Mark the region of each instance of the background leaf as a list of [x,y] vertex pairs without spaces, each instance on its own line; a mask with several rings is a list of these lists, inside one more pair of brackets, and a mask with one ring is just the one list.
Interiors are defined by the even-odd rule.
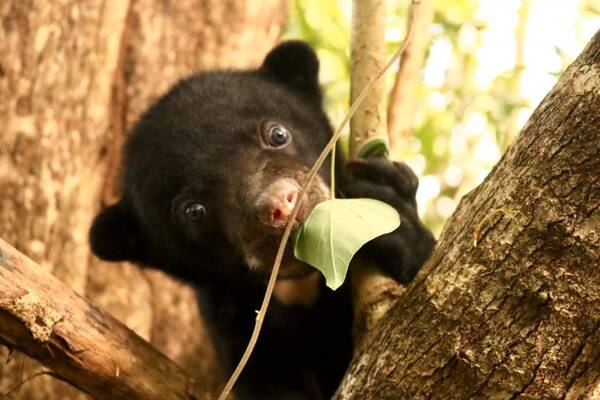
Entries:
[[321,271],[325,277],[327,286],[334,290],[338,288],[344,282],[350,261],[356,252],[367,242],[379,236],[395,230],[400,224],[400,218],[398,212],[390,206],[378,200],[364,199],[334,199],[318,204],[298,231],[295,237],[294,255],[300,260],[309,264]]

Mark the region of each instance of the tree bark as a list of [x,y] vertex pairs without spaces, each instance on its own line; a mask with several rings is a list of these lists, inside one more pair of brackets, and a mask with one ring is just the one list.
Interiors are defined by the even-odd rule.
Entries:
[[41,362],[66,381],[97,398],[154,400],[181,399],[197,400],[210,398],[208,388],[199,386],[177,365],[110,315],[96,308],[66,285],[6,243],[0,239],[0,343],[31,356]]
[[[214,362],[214,353],[202,326],[192,289],[157,272],[144,271],[132,264],[114,265],[103,263],[90,256],[87,235],[92,218],[102,204],[111,203],[115,197],[121,144],[128,127],[149,103],[178,79],[196,70],[226,66],[240,68],[256,65],[279,37],[286,15],[285,1],[205,0],[201,1],[115,0],[68,2],[49,2],[30,0],[7,0],[0,3],[0,132],[0,236],[101,308],[109,312],[159,348],[191,374],[217,389],[222,380]],[[13,399],[56,398],[71,399],[88,397],[48,376],[42,376],[24,385]],[[39,370],[39,364],[14,356],[11,363],[0,362],[0,394]],[[6,359],[7,350],[0,347],[0,359]]]
[[447,223],[434,252],[420,273],[376,327],[369,343],[357,354],[337,394],[337,399],[512,399],[579,399],[600,398],[600,180],[600,37],[599,31],[580,56],[566,71],[532,116],[500,162],[481,185],[463,198],[456,212]]

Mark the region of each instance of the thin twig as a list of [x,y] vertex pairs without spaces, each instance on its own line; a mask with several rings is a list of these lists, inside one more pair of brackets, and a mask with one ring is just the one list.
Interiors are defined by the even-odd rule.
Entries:
[[64,381],[62,377],[58,376],[57,374],[53,372],[48,370],[44,370],[36,373],[22,380],[7,391],[3,393],[0,393],[0,400],[4,400],[9,398],[12,394],[18,390],[27,383],[40,376],[48,375],[53,377],[59,380]]
[[[342,131],[350,120],[366,97],[370,90],[375,86],[385,73],[399,58],[405,50],[412,36],[413,30],[413,24],[411,24],[411,28],[407,33],[407,35],[402,45],[390,59],[387,63],[369,82],[363,89],[350,108],[347,114],[337,129],[309,172],[288,221],[279,246],[274,264],[260,309],[256,318],[255,326],[248,345],[240,361],[228,381],[219,397],[219,400],[225,400],[230,393],[249,359],[256,344],[272,294],[287,242],[291,233],[292,227],[298,213],[300,205],[304,198],[308,189],[313,182],[314,178],[341,135]],[[409,18],[414,19],[414,10]],[[414,4],[418,0],[413,0]]]

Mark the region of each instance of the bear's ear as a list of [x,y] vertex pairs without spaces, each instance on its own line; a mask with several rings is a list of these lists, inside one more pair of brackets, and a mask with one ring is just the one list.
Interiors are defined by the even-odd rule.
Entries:
[[137,222],[135,216],[134,217],[121,202],[103,209],[95,218],[89,233],[89,238],[92,251],[100,258],[109,261],[141,261],[142,255],[142,245]]
[[300,41],[287,41],[280,44],[270,51],[266,57],[261,68],[267,75],[299,92],[319,101],[321,100],[321,92],[318,81],[319,63],[316,53],[307,43]]

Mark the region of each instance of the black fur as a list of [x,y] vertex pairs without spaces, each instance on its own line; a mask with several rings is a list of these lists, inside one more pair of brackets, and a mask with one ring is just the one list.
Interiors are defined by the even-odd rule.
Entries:
[[[251,333],[281,232],[259,225],[253,208],[256,199],[272,181],[283,178],[301,182],[332,134],[332,130],[321,105],[321,92],[318,85],[318,61],[313,50],[304,43],[293,41],[281,44],[267,56],[262,67],[255,70],[200,73],[178,83],[141,116],[125,146],[121,200],[96,216],[90,234],[91,248],[101,258],[112,261],[128,260],[165,271],[196,286],[206,323],[214,338],[227,373],[231,372],[240,358]],[[319,295],[312,306],[288,305],[274,298],[257,346],[235,389],[238,399],[318,399],[331,397],[351,358],[352,307],[347,284],[334,293],[321,284]],[[339,187],[343,196],[378,198],[395,207],[401,214],[402,223],[399,229],[366,245],[360,253],[377,261],[385,271],[400,282],[410,281],[430,252],[435,240],[418,218],[415,200],[417,179],[405,165],[373,160],[348,163],[348,175],[338,167]],[[260,133],[265,121],[277,121],[292,133],[292,142],[285,148],[269,148],[262,143]],[[293,259],[288,249],[281,274],[292,279],[306,275],[311,269]],[[322,189],[329,187],[329,168],[326,164],[319,174],[321,187],[311,191],[302,215],[324,197]],[[192,219],[187,212],[191,203],[201,204],[206,212]]]

